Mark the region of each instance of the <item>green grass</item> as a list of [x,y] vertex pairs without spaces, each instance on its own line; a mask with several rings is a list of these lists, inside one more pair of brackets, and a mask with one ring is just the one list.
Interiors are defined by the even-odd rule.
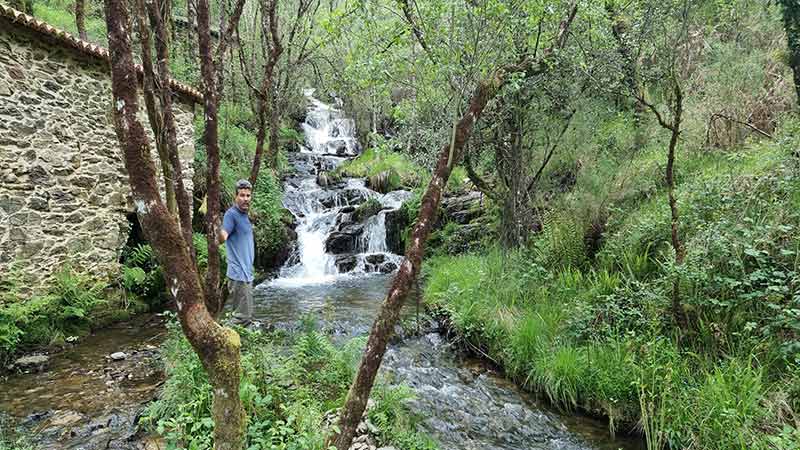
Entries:
[[[73,4],[64,0],[48,0],[44,2],[34,2],[34,14],[37,19],[42,20],[53,26],[66,31],[78,38],[78,33],[73,10],[72,11]],[[104,47],[106,46],[106,25],[102,12],[102,8],[101,4],[95,4],[87,1],[86,8],[85,26],[89,40]]]
[[[682,153],[677,197],[687,254],[684,266],[675,268],[670,241],[670,221],[664,186],[645,178],[639,187],[625,186],[624,195],[614,196],[599,253],[594,259],[587,254],[583,237],[589,215],[578,213],[590,197],[580,194],[586,185],[554,201],[554,213],[545,220],[545,229],[529,247],[513,251],[491,249],[481,254],[438,256],[426,260],[424,296],[428,305],[450,319],[450,324],[469,344],[498,362],[522,385],[565,410],[581,409],[610,418],[611,430],[644,429],[650,448],[738,449],[772,449],[797,448],[800,398],[798,367],[800,360],[800,215],[797,208],[800,184],[792,151],[799,144],[789,122],[774,142],[762,142],[724,153]],[[672,281],[679,278],[681,299],[691,323],[681,334],[674,328],[670,308]],[[645,168],[655,160],[654,153],[642,152],[631,165]]]
[[[376,146],[368,149],[354,159],[346,161],[336,168],[334,173],[340,176],[366,178],[375,177],[382,173],[388,174],[388,191],[402,189],[424,188],[431,178],[430,170],[421,167],[404,154],[390,149],[384,146]],[[468,181],[466,171],[463,167],[459,166],[453,168],[447,186],[448,190],[454,191],[462,189]]]

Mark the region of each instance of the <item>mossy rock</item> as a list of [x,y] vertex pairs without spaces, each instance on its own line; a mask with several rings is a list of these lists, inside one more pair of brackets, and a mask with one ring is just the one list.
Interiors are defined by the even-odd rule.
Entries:
[[353,213],[353,219],[357,222],[363,222],[369,218],[379,213],[382,208],[381,204],[378,200],[374,198],[370,198],[365,202],[358,206]]

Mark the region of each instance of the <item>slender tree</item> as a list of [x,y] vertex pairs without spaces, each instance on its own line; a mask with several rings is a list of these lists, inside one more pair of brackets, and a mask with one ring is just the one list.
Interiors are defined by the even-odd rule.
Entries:
[[778,0],[782,7],[784,29],[787,37],[787,45],[789,54],[788,61],[789,65],[793,72],[794,81],[798,103],[800,103],[800,0]]
[[372,326],[363,357],[341,413],[338,432],[329,437],[327,444],[333,445],[339,450],[347,450],[351,445],[357,426],[361,419],[389,340],[399,317],[400,311],[419,273],[426,241],[431,232],[444,188],[455,164],[461,159],[465,145],[475,123],[479,119],[487,104],[515,73],[526,73],[531,75],[549,70],[553,52],[565,46],[570,26],[577,11],[577,2],[573,1],[559,27],[555,42],[538,57],[526,58],[519,62],[498,68],[488,77],[479,82],[469,101],[468,107],[458,122],[454,124],[450,141],[441,147],[435,169],[422,199],[418,217],[410,237],[404,260],[401,264],[379,313]]
[[75,0],[75,17],[76,27],[78,31],[79,36],[81,40],[88,40],[85,25],[85,4],[86,0]]
[[[138,101],[137,76],[128,32],[129,14],[126,0],[105,0],[105,9],[111,65],[114,125],[123,153],[137,215],[159,258],[168,287],[176,302],[179,319],[184,333],[203,364],[214,392],[212,415],[215,424],[214,431],[215,450],[238,450],[243,447],[245,420],[245,414],[239,395],[239,386],[241,373],[239,336],[232,330],[219,325],[206,307],[207,300],[196,265],[192,258],[178,221],[168,210],[159,193],[155,166],[152,160],[149,140],[137,115],[139,110]],[[218,186],[220,180],[216,176],[210,184]],[[215,236],[210,235],[208,240],[215,241]],[[181,172],[174,175],[180,178]]]
[[223,311],[224,299],[219,293],[220,277],[220,256],[217,239],[220,223],[220,189],[218,181],[220,170],[218,119],[218,105],[222,94],[221,69],[224,65],[224,57],[231,39],[229,33],[235,32],[246,0],[237,0],[234,9],[228,19],[227,24],[220,28],[220,38],[216,48],[212,48],[208,0],[198,0],[197,5],[198,37],[198,45],[204,97],[204,113],[205,125],[203,137],[208,162],[206,232],[209,237],[208,242],[208,266],[206,274],[206,301],[210,312],[216,317]]
[[[260,169],[263,156],[264,143],[269,129],[269,154],[278,152],[278,140],[279,114],[277,110],[275,87],[275,69],[283,50],[281,42],[281,36],[278,30],[277,0],[264,0],[260,3],[261,11],[261,39],[265,43],[258,47],[265,53],[265,60],[260,88],[255,88],[250,76],[249,63],[256,58],[248,60],[245,56],[244,46],[240,44],[240,61],[242,65],[242,72],[246,81],[255,95],[256,113],[258,127],[255,152],[250,174],[250,182],[255,185]],[[272,166],[271,170],[276,171],[277,167]]]

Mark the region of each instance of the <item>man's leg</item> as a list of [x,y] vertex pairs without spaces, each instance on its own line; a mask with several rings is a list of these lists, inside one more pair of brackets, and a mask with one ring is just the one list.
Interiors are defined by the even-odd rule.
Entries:
[[249,324],[253,319],[253,297],[252,282],[242,282],[242,288],[241,288],[243,292],[240,298],[240,302],[237,306],[237,310],[241,315]]
[[237,324],[246,324],[247,321],[245,316],[241,312],[241,305],[245,302],[244,297],[246,293],[244,288],[245,282],[229,279],[228,281],[231,304],[233,308],[233,322]]

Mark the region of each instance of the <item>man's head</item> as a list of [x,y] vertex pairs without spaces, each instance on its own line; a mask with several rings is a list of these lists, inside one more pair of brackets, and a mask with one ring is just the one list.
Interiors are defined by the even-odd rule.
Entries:
[[251,200],[252,190],[252,186],[250,182],[246,180],[242,179],[237,182],[235,187],[236,189],[235,204],[242,212],[248,212]]

